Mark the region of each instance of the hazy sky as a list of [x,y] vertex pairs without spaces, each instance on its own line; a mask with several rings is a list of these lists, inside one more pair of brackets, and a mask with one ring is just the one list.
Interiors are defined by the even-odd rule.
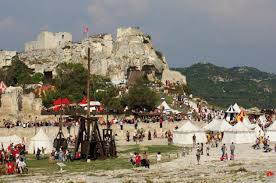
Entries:
[[77,0],[0,0],[0,49],[17,50],[23,50],[25,42],[33,40],[41,30],[56,31],[67,31],[73,33],[73,39],[76,41],[81,39],[83,26],[87,25],[90,29],[91,34],[102,33],[116,33],[116,28],[120,26],[139,26],[141,30],[151,35],[155,46],[159,50],[166,56],[168,62],[171,67],[179,67],[188,66],[200,60],[206,60],[217,65],[229,67],[245,65],[256,67],[262,70],[276,73],[276,0]]

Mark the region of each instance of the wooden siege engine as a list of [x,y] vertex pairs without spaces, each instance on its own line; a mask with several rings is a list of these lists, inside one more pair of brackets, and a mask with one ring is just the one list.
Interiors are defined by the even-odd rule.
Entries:
[[102,137],[99,129],[97,117],[93,117],[87,118],[82,117],[80,120],[80,125],[78,135],[76,141],[75,148],[75,152],[77,152],[80,150],[81,154],[81,158],[86,159],[104,159],[107,157],[115,157],[116,155],[116,149],[115,140],[113,136],[112,135],[112,130],[110,129],[103,129],[103,139]]

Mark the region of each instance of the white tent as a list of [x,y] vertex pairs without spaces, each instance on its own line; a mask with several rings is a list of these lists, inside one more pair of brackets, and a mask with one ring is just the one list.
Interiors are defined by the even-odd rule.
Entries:
[[164,109],[165,112],[171,112],[172,110],[169,106],[166,101],[164,101],[156,108],[160,109]]
[[37,134],[31,138],[30,144],[28,150],[29,154],[30,153],[36,152],[38,148],[42,149],[43,148],[41,147],[46,148],[45,153],[47,154],[52,152],[53,146],[53,140],[46,135],[42,128],[41,128]]
[[204,127],[203,127],[205,130],[210,131],[223,132],[231,129],[232,127],[226,120],[222,119],[213,119],[211,122]]
[[270,141],[272,141],[276,142],[276,121],[275,121],[267,128],[266,133],[266,137],[269,136]]
[[243,117],[243,121],[239,121],[244,124],[248,129],[256,131],[255,132],[255,137],[257,137],[264,136],[264,132],[263,131],[259,126],[260,125],[254,124],[252,124],[249,119],[248,116],[244,116],[246,117]]
[[206,135],[203,129],[200,128],[196,126],[189,121],[187,121],[182,127],[178,129],[173,132],[173,143],[176,144],[193,144],[193,135],[197,136],[196,137],[196,142],[199,143],[206,143],[207,141]]
[[235,110],[232,105],[230,105],[226,112],[227,113],[232,113],[237,114],[239,112],[235,111]]
[[15,145],[21,143],[22,143],[22,139],[18,136],[17,135],[14,135],[10,136],[4,136],[0,137],[0,144],[3,144],[3,146],[5,149],[12,143]]
[[248,117],[249,116],[245,116],[244,118],[243,116],[243,121],[242,122],[247,128],[251,129],[255,129],[257,127],[255,125],[251,123]]
[[243,123],[239,122],[234,126],[233,126],[231,130],[227,131],[224,132],[224,136],[222,142],[225,143],[229,143],[233,142],[237,144],[246,143],[252,143],[254,142],[256,137],[255,136],[255,132],[253,130],[249,130]]
[[242,112],[241,111],[241,110],[237,103],[236,102],[233,106],[234,111],[238,113]]

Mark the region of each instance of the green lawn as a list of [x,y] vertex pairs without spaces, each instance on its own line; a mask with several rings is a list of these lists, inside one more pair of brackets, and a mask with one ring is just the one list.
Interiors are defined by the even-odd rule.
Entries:
[[[154,155],[160,151],[164,156],[169,153],[174,153],[178,151],[179,147],[171,145],[162,145],[144,146],[140,149],[140,145],[131,145],[123,148],[125,149],[118,152],[118,158],[111,158],[103,160],[98,160],[92,161],[88,163],[82,160],[75,161],[71,162],[62,162],[67,165],[63,169],[69,172],[93,172],[97,170],[108,170],[123,169],[127,169],[132,168],[130,161],[130,153],[139,152],[143,152],[146,150],[149,155]],[[40,174],[46,175],[51,174],[59,170],[59,166],[54,163],[49,163],[48,157],[45,159],[40,160],[36,160],[34,155],[27,155],[27,165],[29,170],[29,174],[42,173]]]

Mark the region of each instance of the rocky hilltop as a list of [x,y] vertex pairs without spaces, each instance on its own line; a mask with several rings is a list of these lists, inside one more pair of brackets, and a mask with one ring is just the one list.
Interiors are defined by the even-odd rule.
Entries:
[[[55,69],[57,65],[63,62],[74,63],[82,63],[85,67],[87,64],[87,48],[90,47],[91,51],[91,73],[94,74],[110,77],[114,81],[120,81],[128,78],[130,71],[134,70],[143,71],[152,78],[162,79],[162,81],[169,80],[174,82],[178,81],[186,85],[186,77],[170,71],[165,58],[162,53],[155,50],[150,36],[145,34],[137,28],[133,27],[129,27],[127,28],[118,28],[116,37],[114,40],[111,34],[102,34],[89,37],[78,43],[70,41],[70,36],[65,35],[69,37],[68,41],[63,41],[64,37],[64,34],[55,34],[48,32],[43,32],[38,36],[38,40],[28,43],[28,48],[25,48],[25,52],[19,54],[20,59],[36,72],[55,74]],[[52,40],[47,42],[44,40]]]

